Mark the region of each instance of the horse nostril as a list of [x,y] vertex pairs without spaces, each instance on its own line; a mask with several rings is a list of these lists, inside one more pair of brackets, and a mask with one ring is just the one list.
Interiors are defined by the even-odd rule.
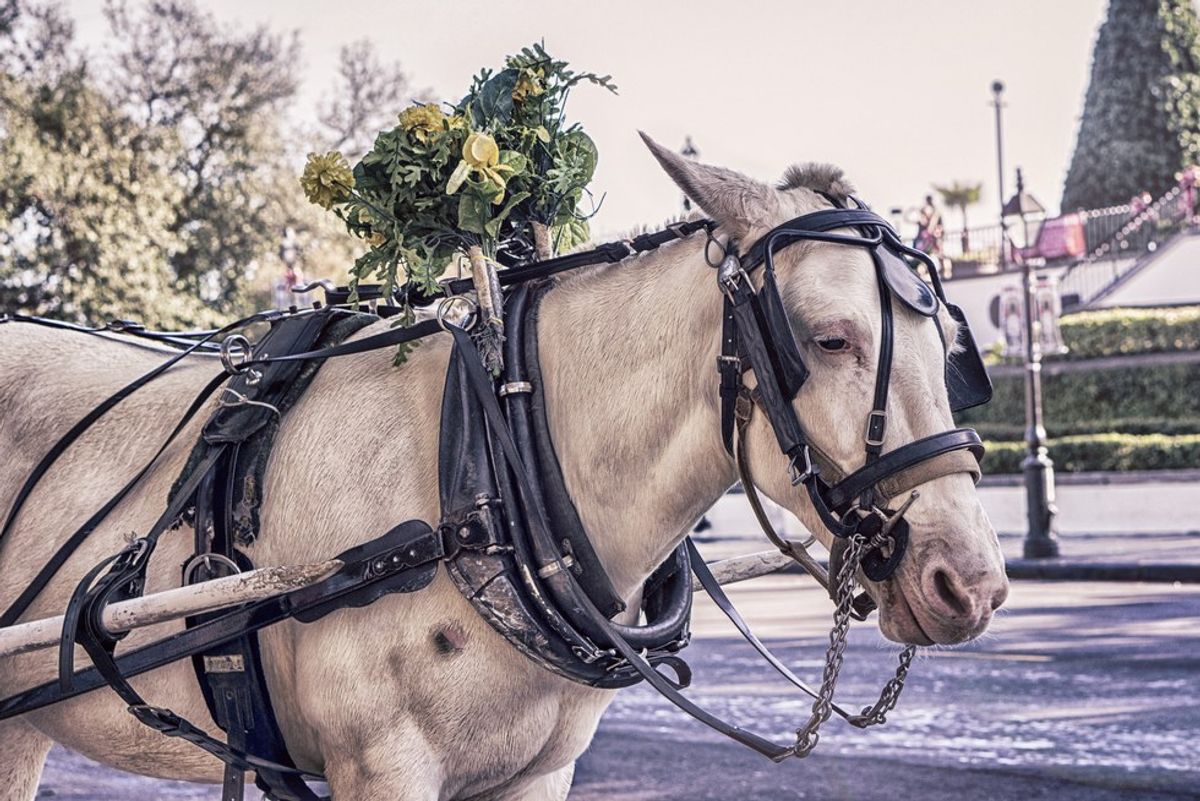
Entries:
[[994,611],[998,609],[1007,599],[1009,592],[1009,587],[1007,582],[1005,582],[992,597],[991,606],[991,610]]
[[958,616],[968,616],[972,610],[972,604],[969,598],[955,584],[948,572],[941,568],[937,568],[933,572],[932,578],[935,591],[937,596],[945,607],[954,614]]

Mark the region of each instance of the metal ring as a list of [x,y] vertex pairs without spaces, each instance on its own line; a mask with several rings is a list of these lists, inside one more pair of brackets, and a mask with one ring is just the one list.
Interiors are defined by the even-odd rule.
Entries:
[[[223,340],[220,347],[220,356],[221,362],[226,371],[232,375],[239,375],[244,371],[244,367],[252,358],[252,346],[247,338],[239,334],[232,334]],[[238,360],[235,364],[234,358]]]
[[478,310],[478,306],[470,299],[462,295],[452,295],[441,300],[436,307],[436,320],[439,326],[445,331],[449,331],[448,324],[464,330],[471,328],[473,323],[459,324],[447,320],[446,315],[455,303],[463,303],[468,307],[468,311],[461,319],[466,323]]
[[231,559],[221,554],[211,553],[200,553],[195,555],[184,565],[182,576],[182,583],[186,585],[190,584],[196,567],[203,565],[211,571],[212,563],[215,562],[229,568],[232,571],[230,575],[241,573],[241,568]]

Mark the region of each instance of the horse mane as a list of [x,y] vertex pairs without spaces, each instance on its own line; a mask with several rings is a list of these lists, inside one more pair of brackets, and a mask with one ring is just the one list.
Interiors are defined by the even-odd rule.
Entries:
[[845,176],[841,168],[827,163],[810,162],[793,165],[787,169],[783,177],[775,187],[782,191],[786,191],[801,188],[826,194],[844,202],[855,192],[855,188]]

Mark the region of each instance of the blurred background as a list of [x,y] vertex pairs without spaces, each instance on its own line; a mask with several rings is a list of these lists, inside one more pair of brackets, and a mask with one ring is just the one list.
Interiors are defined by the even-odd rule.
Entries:
[[[612,75],[620,94],[579,89],[569,107],[599,146],[592,229],[600,240],[677,216],[683,201],[636,137],[638,128],[690,156],[773,181],[794,161],[828,161],[843,167],[863,197],[917,246],[939,257],[948,294],[966,311],[996,386],[995,401],[960,416],[989,442],[981,491],[1018,583],[994,638],[954,651],[933,651],[918,665],[933,677],[909,693],[887,732],[843,741],[805,765],[770,771],[710,742],[638,689],[622,694],[580,768],[576,798],[889,797],[891,779],[930,798],[1195,798],[1200,769],[1193,747],[1200,711],[1191,693],[1200,674],[1200,522],[1200,229],[1196,217],[1200,156],[1200,20],[1194,0],[815,2],[480,2],[399,3],[205,0],[0,0],[0,309],[91,322],[131,317],[161,327],[210,326],[259,308],[292,304],[291,287],[318,277],[342,282],[362,246],[331,216],[305,201],[297,180],[307,152],[339,150],[354,163],[409,103],[458,99],[474,72],[535,39],[579,68]],[[818,669],[828,611],[810,581],[782,575],[736,593],[796,664]],[[772,703],[772,692],[744,675],[749,658],[704,606],[699,613],[700,664],[722,677],[703,699],[741,716],[772,715],[783,732],[804,706]],[[61,799],[215,797],[214,790],[126,779],[60,750],[49,766],[43,789]],[[699,538],[713,558],[763,547],[735,494],[714,508]],[[863,696],[891,662],[875,632],[855,630],[868,656],[851,667],[850,689]],[[693,786],[660,787],[650,779],[662,759],[683,760]]]

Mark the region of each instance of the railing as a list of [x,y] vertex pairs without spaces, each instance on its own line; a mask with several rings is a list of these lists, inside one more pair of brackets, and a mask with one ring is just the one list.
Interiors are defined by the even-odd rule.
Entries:
[[[944,256],[957,263],[969,263],[982,266],[997,266],[1000,262],[1001,244],[1003,240],[1001,225],[995,224],[947,232],[943,237],[942,248]],[[1084,253],[1089,254],[1114,237],[1130,221],[1131,207],[1126,204],[1094,210],[1083,210],[1076,212],[1083,226]],[[1014,258],[1012,243],[1009,242],[1005,251],[1005,264],[1008,269],[1019,269],[1019,261]]]
[[1002,239],[1002,230],[999,224],[989,226],[975,227],[962,230],[948,232],[943,236],[942,243],[943,255],[955,262],[967,262],[990,265],[999,263]]
[[1106,239],[1090,248],[1087,256],[1069,267],[1060,280],[1060,288],[1064,309],[1079,308],[1096,300],[1137,269],[1162,245],[1191,223],[1193,211],[1179,200],[1185,189],[1177,185],[1143,210],[1130,217]]

